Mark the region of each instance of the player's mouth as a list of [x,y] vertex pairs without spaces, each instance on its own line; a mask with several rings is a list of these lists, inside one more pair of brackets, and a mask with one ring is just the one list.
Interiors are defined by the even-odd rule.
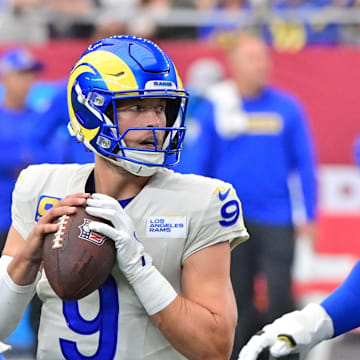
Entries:
[[157,148],[156,147],[157,146],[158,149],[161,148],[162,144],[162,142],[158,137],[156,140],[156,146],[155,145],[155,140],[154,136],[150,136],[152,137],[147,138],[140,142],[140,145],[142,148],[149,149],[153,150]]

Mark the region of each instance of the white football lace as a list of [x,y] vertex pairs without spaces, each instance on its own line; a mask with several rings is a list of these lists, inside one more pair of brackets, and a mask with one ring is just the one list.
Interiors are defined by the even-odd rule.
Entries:
[[58,230],[55,234],[53,241],[52,249],[62,248],[63,246],[63,238],[65,227],[65,226],[69,217],[68,215],[64,215],[59,218],[58,223],[60,226]]

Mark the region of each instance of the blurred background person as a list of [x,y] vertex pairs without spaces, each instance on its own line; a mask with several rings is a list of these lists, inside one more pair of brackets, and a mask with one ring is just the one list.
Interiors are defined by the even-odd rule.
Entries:
[[[35,82],[38,74],[43,68],[43,64],[25,48],[15,47],[5,52],[0,59],[0,79],[4,90],[3,98],[0,108],[0,122],[2,130],[0,134],[0,253],[3,248],[11,222],[11,194],[17,178],[21,170],[31,164],[47,161],[57,160],[54,152],[49,152],[31,136],[35,133],[36,128],[41,129],[42,114],[29,106],[27,101],[29,93]],[[29,325],[28,311],[20,328],[24,329],[22,340],[24,344],[32,341]],[[39,301],[35,296],[32,304],[33,312],[38,316]]]
[[173,170],[184,173],[190,173],[194,171],[194,156],[201,156],[202,152],[197,147],[198,138],[202,131],[200,123],[196,119],[197,113],[202,108],[201,104],[206,99],[206,92],[209,87],[225,79],[225,67],[217,60],[210,57],[202,57],[192,63],[187,70],[186,77],[187,81],[185,86],[190,95],[191,102],[190,100],[187,107],[187,127],[185,139],[183,145],[180,162],[174,167],[172,167]]
[[19,48],[12,48],[3,54],[0,60],[0,79],[3,86],[4,92],[3,100],[0,106],[0,121],[2,130],[0,133],[0,243],[0,252],[2,250],[10,224],[11,193],[17,177],[20,171],[26,166],[33,162],[38,161],[38,157],[43,158],[36,148],[31,143],[28,138],[31,130],[38,118],[39,113],[28,107],[26,100],[29,92],[34,83],[37,73],[42,70],[43,64],[25,49]]
[[240,13],[248,13],[252,6],[251,0],[225,0],[211,1],[197,0],[195,3],[198,9],[202,11],[206,11],[209,15],[209,16],[204,25],[198,27],[198,37],[203,40],[216,41],[220,38],[227,36],[239,27],[239,17]]
[[[232,252],[231,274],[238,307],[238,324],[235,337],[234,351],[232,359],[236,359],[239,350],[255,331],[260,329],[263,321],[271,321],[286,312],[293,310],[292,284],[291,269],[293,262],[295,234],[290,191],[288,183],[293,172],[299,175],[306,219],[298,228],[299,232],[306,232],[306,236],[315,236],[316,198],[315,158],[312,140],[304,111],[300,103],[291,95],[269,85],[271,64],[267,46],[262,39],[252,33],[239,33],[229,48],[228,58],[232,77],[206,90],[207,99],[198,108],[195,118],[201,130],[197,137],[197,156],[192,151],[192,164],[186,171],[220,178],[233,184],[242,202],[245,221],[251,238],[248,242]],[[260,275],[266,279],[268,304],[261,317],[255,305],[255,282]]]

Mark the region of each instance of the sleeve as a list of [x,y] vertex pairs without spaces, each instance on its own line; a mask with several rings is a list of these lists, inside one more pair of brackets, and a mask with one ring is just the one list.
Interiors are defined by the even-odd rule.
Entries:
[[314,146],[308,123],[308,121],[304,111],[299,103],[293,102],[290,127],[291,135],[288,137],[289,141],[288,146],[291,146],[292,162],[292,169],[298,172],[301,182],[304,204],[306,215],[308,220],[314,220],[316,216],[317,200],[316,164]]
[[232,185],[225,183],[219,181],[218,186],[213,186],[206,202],[205,200],[204,211],[199,216],[199,218],[193,226],[195,227],[190,236],[187,242],[182,261],[194,253],[202,249],[222,242],[229,241],[232,249],[242,242],[248,239],[249,235],[245,227],[242,213],[241,204]]
[[360,261],[358,261],[345,281],[332,293],[324,300],[321,304],[332,319],[334,328],[334,333],[333,338],[360,326],[360,291],[359,287],[360,281]]
[[34,204],[35,198],[34,191],[32,191],[34,185],[31,180],[36,178],[32,171],[35,167],[31,166],[23,170],[22,170],[17,180],[12,196],[12,208],[11,212],[12,218],[12,225],[19,233],[25,240],[31,231],[35,224]]

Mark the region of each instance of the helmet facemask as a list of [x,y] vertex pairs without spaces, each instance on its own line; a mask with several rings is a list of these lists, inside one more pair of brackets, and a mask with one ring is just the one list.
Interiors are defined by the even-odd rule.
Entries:
[[[119,93],[113,94],[106,94],[101,88],[98,92],[94,91],[88,95],[85,104],[92,116],[96,116],[101,119],[102,125],[96,138],[96,146],[93,147],[93,151],[115,164],[124,168],[128,171],[137,175],[144,176],[148,176],[154,174],[159,168],[174,166],[179,162],[181,149],[185,133],[184,119],[186,110],[187,101],[187,97],[183,91],[175,98],[172,89],[170,94],[166,92],[161,96],[158,91],[146,91],[147,95],[139,96],[138,93],[134,96],[127,92],[125,96],[119,96]],[[160,98],[166,100],[166,106],[165,110],[166,118],[166,127],[131,127],[120,134],[117,112],[117,106],[120,101],[135,98]],[[125,139],[131,131],[150,131],[153,135],[154,149],[128,146]],[[164,139],[162,145],[158,143],[159,132],[165,132]],[[111,95],[111,101],[105,101]],[[103,107],[107,105],[107,109],[103,112]]]

